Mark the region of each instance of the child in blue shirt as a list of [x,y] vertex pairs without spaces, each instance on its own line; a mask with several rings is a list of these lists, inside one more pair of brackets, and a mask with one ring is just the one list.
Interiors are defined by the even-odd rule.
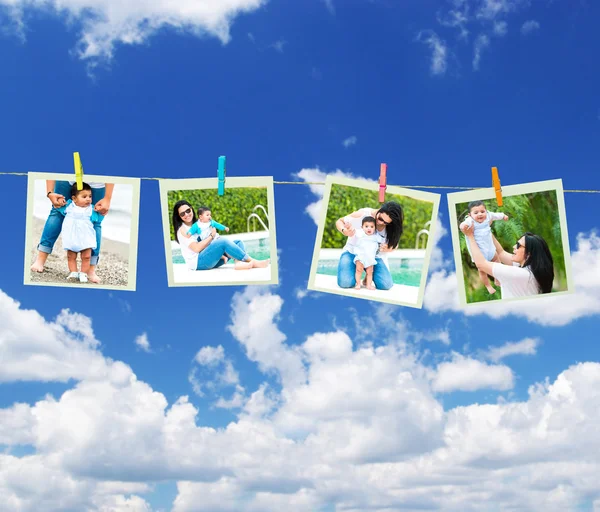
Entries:
[[[213,220],[210,208],[202,206],[198,208],[197,215],[198,213],[198,221],[192,225],[185,235],[188,239],[192,236],[198,236],[198,241],[201,241],[207,238],[211,233],[212,228],[222,231],[228,232],[229,228]],[[230,256],[224,254],[222,258],[226,264]],[[218,239],[219,235],[218,232],[214,237],[214,239]]]
[[[89,270],[92,250],[96,248],[96,236],[94,224],[102,222],[104,216],[95,211],[92,204],[92,190],[90,184],[84,183],[81,191],[76,188],[78,184],[74,183],[71,188],[71,197],[66,204],[58,209],[65,217],[61,232],[63,248],[67,251],[69,274],[66,280],[78,280],[83,283],[88,281],[87,274]],[[78,272],[77,263],[77,253],[81,253],[81,272]]]

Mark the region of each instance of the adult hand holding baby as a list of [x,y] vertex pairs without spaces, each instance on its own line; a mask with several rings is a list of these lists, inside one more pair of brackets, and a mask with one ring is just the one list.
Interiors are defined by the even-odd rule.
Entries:
[[59,208],[65,205],[66,201],[63,195],[52,192],[52,193],[48,194],[48,197],[52,204],[54,208]]
[[462,228],[462,232],[468,237],[474,237],[475,226],[474,225],[468,226],[470,225],[463,225]]
[[107,214],[110,208],[110,201],[108,198],[104,197],[104,198],[100,200],[95,204],[94,209],[97,212],[104,216],[105,215]]

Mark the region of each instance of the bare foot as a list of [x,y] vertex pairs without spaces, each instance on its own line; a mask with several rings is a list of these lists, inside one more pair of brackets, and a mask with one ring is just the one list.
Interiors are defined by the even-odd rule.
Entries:
[[367,288],[370,290],[376,290],[376,288],[374,284],[375,283],[371,283],[367,285]]
[[40,273],[44,271],[44,264],[39,262],[38,262],[37,258],[36,261],[31,265],[30,269],[31,271]]
[[90,282],[95,283],[97,284],[101,282],[100,278],[96,275],[95,271],[89,271],[87,274],[88,280]]
[[496,289],[490,284],[489,283],[486,287],[488,291],[490,294],[494,294],[496,291]]
[[224,262],[224,264],[226,264],[228,260],[228,257],[224,255],[224,256],[221,257],[221,258]]
[[361,283],[359,282],[357,282],[354,288],[357,290],[360,290],[361,288]]
[[252,267],[252,262],[236,261],[234,267],[235,270],[240,270],[251,269]]
[[266,268],[270,263],[270,259],[264,260],[256,260],[252,259],[250,263],[252,264],[252,268]]

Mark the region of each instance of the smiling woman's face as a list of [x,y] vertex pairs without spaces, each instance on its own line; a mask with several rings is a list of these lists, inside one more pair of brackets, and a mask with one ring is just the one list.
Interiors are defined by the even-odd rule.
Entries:
[[513,251],[512,260],[517,263],[521,265],[525,262],[527,255],[525,247],[525,238],[523,235],[517,242],[513,247]]
[[188,225],[192,224],[193,216],[193,212],[191,206],[187,205],[183,205],[179,207],[178,212],[180,217],[184,224]]

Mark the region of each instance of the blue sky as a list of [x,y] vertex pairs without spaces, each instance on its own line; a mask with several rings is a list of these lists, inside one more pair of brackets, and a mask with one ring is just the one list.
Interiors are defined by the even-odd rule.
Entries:
[[[457,306],[450,234],[439,239],[422,311],[305,291],[317,226],[305,209],[320,199],[318,188],[278,185],[275,190],[280,280],[279,287],[167,288],[157,182],[142,181],[136,293],[22,286],[26,177],[1,176],[12,218],[5,217],[0,305],[0,510],[136,511],[256,511],[529,510],[600,510],[600,446],[594,431],[600,421],[600,366],[596,332],[600,313],[599,194],[565,194],[576,295],[465,312]],[[217,0],[169,2],[63,1],[28,2],[0,0],[0,101],[2,146],[0,172],[71,172],[73,151],[79,151],[87,173],[132,177],[215,177],[218,155],[226,155],[229,176],[274,176],[275,180],[321,181],[329,173],[376,179],[380,162],[388,162],[388,181],[395,185],[489,186],[491,165],[498,165],[503,185],[562,178],[565,189],[600,189],[597,167],[600,152],[600,75],[597,66],[599,4],[590,1],[458,0],[453,1],[309,0],[302,2],[235,0],[225,7]],[[449,229],[445,196],[440,205],[442,232]],[[134,341],[145,334],[149,352]]]

